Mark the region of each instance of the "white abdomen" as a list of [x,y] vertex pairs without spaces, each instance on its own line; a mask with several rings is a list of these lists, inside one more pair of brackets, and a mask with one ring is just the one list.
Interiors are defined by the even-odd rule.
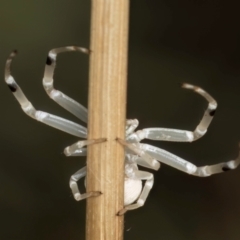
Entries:
[[124,204],[125,206],[130,204],[137,200],[142,190],[142,181],[138,179],[133,179],[125,178],[124,195]]

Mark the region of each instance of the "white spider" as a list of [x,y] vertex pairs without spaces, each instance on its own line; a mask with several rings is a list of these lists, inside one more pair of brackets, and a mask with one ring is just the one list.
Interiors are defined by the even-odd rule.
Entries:
[[[201,177],[209,176],[216,173],[220,173],[229,170],[234,169],[240,164],[240,157],[234,160],[209,166],[198,167],[187,161],[160,148],[147,144],[140,143],[141,140],[148,139],[161,141],[190,142],[200,139],[207,131],[207,129],[213,118],[217,105],[216,101],[206,92],[199,87],[188,84],[183,84],[182,88],[190,89],[202,96],[208,101],[208,106],[201,121],[194,131],[160,128],[148,128],[136,131],[138,124],[138,120],[126,120],[126,140],[118,139],[116,140],[126,147],[125,162],[125,184],[124,209],[119,211],[119,216],[128,210],[136,209],[144,204],[153,185],[153,174],[145,171],[138,170],[138,165],[151,169],[158,170],[160,166],[159,161],[189,174]],[[5,80],[10,89],[25,113],[34,119],[53,127],[80,138],[87,138],[87,128],[73,122],[48,113],[36,110],[26,97],[11,75],[10,71],[10,67],[12,60],[16,55],[16,51],[11,53],[6,62],[5,73]],[[89,53],[88,49],[73,46],[57,48],[50,51],[47,58],[43,80],[43,86],[49,96],[60,105],[81,120],[87,123],[87,109],[58,90],[54,89],[53,82],[53,76],[56,63],[56,58],[58,53],[70,51],[78,51],[84,53]],[[70,179],[70,187],[74,196],[77,201],[84,199],[91,196],[98,196],[101,192],[93,192],[81,194],[77,185],[77,181],[86,176],[86,166],[72,175]],[[96,140],[83,140],[65,148],[64,152],[66,156],[86,156],[86,148],[82,147],[92,144],[106,141],[106,139],[98,139]],[[143,187],[142,183],[143,179],[146,181]]]

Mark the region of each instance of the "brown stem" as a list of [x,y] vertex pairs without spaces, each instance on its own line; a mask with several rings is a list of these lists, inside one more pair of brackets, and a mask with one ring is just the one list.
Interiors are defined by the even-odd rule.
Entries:
[[89,92],[89,106],[88,139],[108,138],[106,142],[94,145],[88,147],[87,174],[87,192],[99,191],[103,194],[97,197],[92,197],[87,200],[87,213],[86,240],[119,240],[123,239],[123,216],[117,216],[118,211],[123,208],[124,188],[124,149],[116,140],[116,138],[125,138],[126,102],[127,53],[128,35],[128,20],[129,4],[128,0],[92,0],[91,39],[90,73]]

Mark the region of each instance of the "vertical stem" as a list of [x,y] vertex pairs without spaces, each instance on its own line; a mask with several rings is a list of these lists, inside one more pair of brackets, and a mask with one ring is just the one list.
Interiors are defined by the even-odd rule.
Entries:
[[87,174],[87,191],[100,191],[103,193],[98,197],[92,197],[87,200],[87,213],[86,240],[119,240],[123,239],[123,216],[116,216],[117,212],[123,208],[124,194],[124,148],[116,141],[116,137],[125,138],[126,103],[127,52],[128,34],[128,20],[129,4],[128,0],[92,0],[91,39],[90,73],[89,92],[89,106],[88,139],[107,138],[107,142],[94,145],[88,147]]

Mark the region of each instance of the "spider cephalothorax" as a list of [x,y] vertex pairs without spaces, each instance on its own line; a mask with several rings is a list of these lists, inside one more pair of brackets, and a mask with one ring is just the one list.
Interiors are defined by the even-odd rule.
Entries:
[[[126,139],[115,139],[120,143],[125,146],[126,150],[125,157],[125,196],[124,198],[125,208],[118,213],[122,214],[128,210],[136,209],[144,204],[153,185],[153,173],[138,170],[138,165],[150,169],[158,170],[161,162],[187,173],[200,177],[204,177],[234,169],[240,164],[240,156],[235,160],[230,161],[208,166],[198,167],[191,163],[175,155],[160,148],[147,144],[139,143],[144,139],[163,141],[184,142],[191,142],[199,139],[205,134],[213,118],[218,103],[205,91],[199,87],[188,84],[183,84],[183,88],[192,90],[205,98],[208,102],[208,106],[204,114],[202,119],[194,131],[162,128],[146,128],[141,130],[135,131],[138,126],[138,120],[126,120]],[[36,110],[26,97],[15,81],[10,72],[10,67],[12,60],[16,55],[16,51],[11,53],[6,62],[5,73],[5,80],[10,89],[25,113],[34,119],[70,134],[83,139],[87,139],[87,130],[85,127],[73,122],[48,113]],[[87,109],[77,102],[54,88],[53,83],[53,77],[56,64],[56,58],[58,53],[70,51],[78,51],[84,53],[89,53],[88,49],[73,46],[57,48],[50,51],[47,58],[43,80],[43,86],[49,96],[60,105],[68,111],[84,122],[87,122]],[[98,196],[101,192],[93,192],[81,194],[77,185],[77,181],[86,176],[86,166],[72,175],[70,179],[70,187],[74,196],[77,201],[84,199],[91,196]],[[103,138],[95,140],[82,140],[64,149],[65,156],[86,156],[86,146],[90,144],[100,143],[107,140]],[[146,181],[143,186],[142,181]]]

